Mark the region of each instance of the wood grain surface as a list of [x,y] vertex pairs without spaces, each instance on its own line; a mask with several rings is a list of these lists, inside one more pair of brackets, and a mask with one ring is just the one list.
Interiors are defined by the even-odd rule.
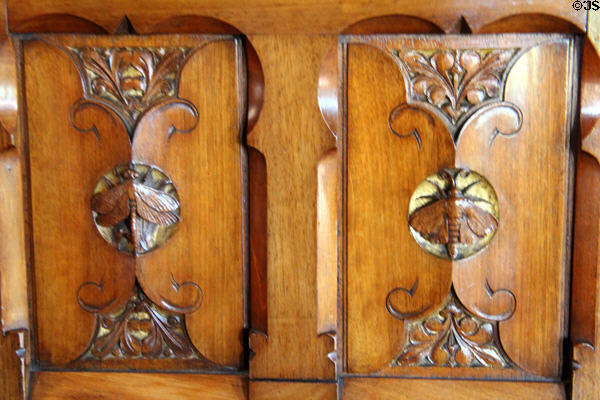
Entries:
[[58,372],[38,372],[33,374],[31,395],[33,399],[63,400],[88,399],[106,400],[119,398],[126,399],[153,400],[176,399],[188,400],[200,398],[210,400],[242,400],[247,399],[247,384],[242,376],[230,375],[203,375],[181,374],[138,373]]
[[3,189],[0,193],[0,237],[4,238],[0,243],[0,303],[1,307],[0,324],[3,333],[20,330],[29,330],[29,302],[28,295],[25,244],[22,178],[22,171],[17,148],[12,147],[0,152],[0,185]]
[[338,192],[337,149],[331,149],[319,161],[317,169],[318,179],[317,204],[317,334],[336,334],[338,317],[337,310],[338,297],[337,286],[338,275],[337,270],[337,211]]
[[[188,316],[187,328],[192,341],[204,356],[221,365],[239,367],[243,362],[242,330],[244,321],[243,268],[242,174],[244,169],[240,144],[240,93],[246,89],[239,87],[236,48],[232,39],[209,44],[194,55],[182,71],[180,96],[196,105],[199,123],[192,132],[169,134],[171,127],[185,129],[187,115],[178,114],[175,106],[162,113],[151,114],[137,125],[132,150],[123,124],[100,113],[90,115],[91,120],[78,121],[78,125],[95,124],[100,137],[76,131],[68,121],[70,107],[83,94],[79,76],[71,60],[58,48],[39,41],[25,42],[25,75],[27,84],[28,120],[30,145],[36,282],[36,294],[39,362],[43,365],[67,364],[77,358],[86,347],[94,328],[93,317],[77,305],[78,288],[85,282],[102,282],[101,296],[90,295],[95,302],[110,301],[121,305],[129,296],[135,273],[142,287],[155,303],[186,306],[186,281],[199,285],[203,293],[202,311]],[[177,189],[182,202],[183,218],[178,230],[163,248],[136,259],[117,251],[100,238],[92,222],[89,200],[97,181],[115,165],[128,164],[131,156],[137,161],[159,166],[169,175]],[[119,42],[112,39],[89,37],[83,40],[71,39],[69,46],[148,46],[173,45],[172,38],[139,39],[123,37]],[[178,39],[181,46],[203,45],[206,41],[189,36]],[[134,364],[111,363],[111,368],[128,368]],[[66,71],[58,76],[46,73],[48,69]],[[75,155],[61,162],[64,153]]]
[[316,255],[316,227],[317,163],[322,154],[333,146],[333,138],[324,123],[319,112],[316,95],[319,69],[322,58],[336,38],[330,36],[290,35],[249,36],[257,52],[263,68],[265,80],[265,99],[260,119],[248,138],[248,143],[265,155],[267,169],[267,198],[268,248],[267,252],[268,300],[268,337],[253,335],[250,339],[250,348],[255,354],[250,363],[250,376],[257,377],[304,379],[328,379],[333,377],[333,366],[326,356],[333,348],[330,338],[317,336]]
[[[566,334],[566,310],[569,267],[570,207],[572,177],[571,132],[574,121],[572,117],[572,74],[577,71],[576,57],[572,57],[574,43],[567,37],[506,36],[490,38],[481,36],[409,39],[348,37],[348,124],[344,147],[348,157],[345,188],[347,195],[347,218],[343,223],[347,230],[347,338],[347,369],[353,373],[461,376],[505,376],[530,375],[559,378],[562,370],[562,341]],[[494,100],[511,102],[523,113],[512,127],[501,107],[488,113],[477,112],[461,126],[446,126],[441,122],[450,115],[441,109],[407,107],[396,132],[388,118],[395,106],[408,102],[400,69],[385,52],[403,51],[404,46],[421,49],[460,48],[508,48],[519,45],[528,50],[519,55],[508,75],[503,97]],[[500,226],[498,234],[481,254],[454,263],[429,255],[418,247],[406,225],[408,201],[419,183],[440,168],[454,165],[483,174],[499,194]],[[503,346],[516,368],[500,369],[450,369],[386,368],[406,339],[401,322],[391,318],[386,309],[386,295],[403,292],[393,298],[395,307],[408,315],[420,315],[438,308],[445,299],[451,283],[462,303],[470,313],[484,319],[500,321],[499,335]],[[505,134],[518,130],[514,137],[496,135],[494,127]],[[433,72],[427,81],[419,83],[428,85],[436,79]],[[361,42],[380,46],[381,50],[363,46]],[[546,71],[543,77],[536,75],[540,68]],[[450,134],[455,135],[456,149]]]
[[304,399],[319,400],[333,400],[337,399],[336,388],[336,383],[320,383],[290,382],[264,381],[252,381],[249,385],[249,398],[255,400],[269,400],[273,399],[288,400]]
[[[78,307],[75,292],[83,281],[101,282],[104,290],[93,296],[100,302],[116,297],[121,301],[131,294],[122,289],[135,280],[133,263],[98,238],[89,209],[88,192],[113,163],[127,162],[131,154],[118,143],[98,147],[95,136],[74,131],[68,120],[69,108],[82,94],[78,72],[63,51],[29,36],[13,36],[23,68],[15,68],[13,44],[4,33],[6,15],[10,33],[63,32],[108,34],[113,36],[64,36],[59,39],[93,45],[160,45],[162,39],[144,36],[128,38],[125,33],[209,33],[250,35],[239,42],[230,40],[209,44],[185,66],[181,93],[198,107],[201,122],[191,134],[173,134],[175,161],[155,152],[166,147],[155,145],[142,150],[148,161],[164,164],[184,198],[185,223],[164,247],[141,261],[138,271],[152,297],[178,302],[186,295],[173,292],[172,282],[197,281],[205,294],[203,306],[188,319],[189,334],[200,351],[216,362],[238,368],[250,368],[239,375],[162,374],[159,369],[185,369],[185,364],[138,361],[109,367],[155,369],[150,373],[32,372],[32,398],[65,399],[93,398],[322,399],[337,399],[334,367],[327,356],[335,349],[331,339],[317,334],[336,332],[334,303],[346,306],[348,342],[340,341],[339,349],[349,356],[346,367],[357,373],[381,373],[401,347],[403,324],[385,312],[385,296],[392,288],[417,286],[414,298],[396,300],[415,309],[442,302],[453,279],[468,308],[483,304],[483,312],[495,309],[483,284],[488,277],[492,289],[511,288],[518,301],[514,319],[501,324],[501,340],[521,367],[555,380],[551,382],[470,381],[460,378],[489,372],[431,369],[429,375],[454,376],[460,380],[402,379],[340,377],[341,399],[449,398],[566,399],[565,387],[557,381],[568,376],[568,359],[561,360],[562,341],[567,339],[568,211],[568,143],[556,141],[572,115],[569,74],[575,71],[576,45],[555,43],[529,53],[509,85],[510,95],[527,116],[522,133],[532,133],[526,138],[497,138],[492,156],[483,155],[485,146],[475,140],[460,142],[458,160],[486,175],[509,199],[501,198],[502,215],[498,235],[484,256],[490,265],[477,267],[478,255],[455,268],[450,261],[428,259],[405,229],[405,201],[419,181],[456,157],[454,152],[432,150],[453,145],[446,139],[418,151],[413,138],[381,137],[371,142],[373,132],[386,129],[389,110],[406,99],[403,78],[389,57],[371,46],[349,45],[348,128],[362,133],[348,138],[349,156],[349,257],[356,267],[348,270],[348,298],[338,299],[332,272],[332,207],[321,208],[318,194],[329,196],[334,189],[331,149],[341,128],[338,107],[324,108],[325,122],[319,112],[316,89],[321,76],[331,80],[325,106],[337,105],[337,34],[554,32],[585,33],[581,98],[582,153],[578,155],[571,332],[574,349],[573,399],[597,398],[600,366],[598,351],[600,324],[596,190],[588,189],[598,180],[600,79],[599,12],[574,11],[570,2],[533,0],[504,3],[466,0],[420,3],[409,0],[279,2],[272,0],[236,1],[150,0],[142,7],[135,1],[66,0],[62,1],[3,0],[0,27],[0,150],[16,142],[26,177],[25,216],[32,212],[25,248],[31,251],[34,318],[32,328],[35,369],[67,365],[88,345],[95,317]],[[0,337],[0,399],[22,399],[17,336]],[[249,216],[261,222],[249,224],[249,249],[243,241],[244,152],[240,153],[240,130],[247,126],[249,150]],[[540,197],[529,213],[513,213],[512,219],[536,219],[509,237],[504,233],[511,220],[503,210],[516,198],[525,205]],[[126,135],[120,125],[98,113],[83,120],[99,128],[101,140]],[[148,137],[190,119],[170,112],[169,118],[149,119],[141,129]],[[423,139],[446,133],[443,126],[413,112],[407,122],[423,128]],[[244,82],[241,49],[257,55],[246,60],[250,75],[264,70],[264,85]],[[518,167],[523,161],[540,174],[523,200],[519,195],[529,175]],[[22,77],[21,117],[17,120],[17,75]],[[497,249],[500,244],[517,249],[509,258]],[[541,229],[552,239],[538,238],[521,243]],[[318,74],[328,51],[327,67],[334,75]],[[409,258],[419,258],[419,268],[404,268]],[[254,270],[242,271],[246,250]],[[494,378],[523,378],[524,374],[499,373]],[[188,39],[172,34],[167,41],[181,43]],[[499,159],[509,159],[505,169],[494,168]],[[521,146],[545,149],[526,153]],[[311,380],[298,382],[271,381],[267,379]],[[402,375],[421,374],[405,368]],[[329,230],[318,229],[326,218]],[[506,184],[509,174],[516,184]],[[507,149],[496,148],[501,140]]]
[[21,383],[22,382],[21,373],[21,364],[19,358],[15,352],[19,347],[19,342],[16,334],[11,334],[9,335],[0,335],[0,397],[7,400],[15,400],[23,398]]
[[[511,70],[506,83],[504,99],[517,104],[523,114],[523,124],[519,133],[512,137],[497,137],[491,146],[484,127],[498,122],[483,118],[464,128],[457,150],[457,164],[471,168],[486,177],[493,185],[499,197],[501,227],[486,251],[461,263],[454,271],[455,286],[463,303],[470,309],[481,310],[480,315],[493,314],[506,299],[494,298],[485,291],[486,281],[492,290],[509,289],[516,298],[516,309],[513,316],[500,324],[500,337],[505,350],[519,367],[530,373],[547,377],[560,377],[562,368],[562,343],[567,331],[569,272],[570,267],[571,207],[573,176],[573,156],[571,147],[574,121],[573,104],[573,74],[577,69],[576,58],[571,58],[574,44],[565,38],[540,44],[521,56]],[[538,76],[539,69],[545,70],[543,77]]]
[[[400,138],[390,133],[387,127],[388,114],[396,105],[405,102],[405,92],[401,71],[386,54],[373,47],[361,45],[349,45],[348,51],[347,218],[347,334],[347,369],[354,373],[370,373],[389,364],[401,344],[403,324],[390,316],[385,307],[386,295],[396,287],[411,288],[418,279],[418,287],[413,297],[407,299],[406,309],[412,312],[441,303],[450,289],[451,275],[451,263],[425,253],[412,238],[405,224],[409,198],[417,184],[444,165],[453,163],[453,145],[444,127],[439,123],[430,124],[426,117],[418,117],[409,123],[416,123],[426,143],[420,151],[413,138]],[[407,264],[418,265],[418,269],[403,267]],[[409,133],[413,126],[407,125]]]
[[460,399],[484,400],[491,399],[516,400],[566,400],[565,388],[560,384],[554,383],[474,381],[406,379],[376,379],[346,378],[343,383],[342,398],[346,400],[372,399],[408,400],[425,398],[429,400]]
[[600,222],[597,212],[598,204],[598,195],[595,191],[595,185],[600,176],[599,164],[600,160],[600,126],[598,122],[600,98],[600,16],[591,12],[588,22],[588,37],[584,46],[581,82],[581,148],[578,158],[577,185],[574,236],[574,245],[572,307],[573,316],[572,323],[573,363],[572,398],[578,400],[597,398],[600,391],[600,353],[597,349],[600,339],[600,308],[598,299],[600,295],[600,279],[597,256],[600,246],[600,240],[598,233]]
[[[50,2],[41,2],[33,0],[7,0],[10,32],[37,31],[41,29],[53,29],[52,25],[37,27],[31,20],[43,21],[53,15],[69,15],[88,20],[110,33],[114,32],[126,14],[138,33],[150,32],[153,27],[174,16],[181,16],[183,9],[186,14],[213,17],[230,24],[246,34],[317,33],[338,33],[348,26],[363,19],[393,14],[402,14],[427,19],[447,32],[457,32],[462,17],[470,26],[472,31],[476,32],[486,25],[511,15],[526,14],[546,14],[563,20],[584,32],[587,13],[583,10],[575,11],[568,2],[539,0],[524,2],[513,2],[500,8],[496,2],[482,2],[475,0],[461,0],[437,2],[433,4],[404,0],[400,1],[378,0],[369,2],[368,7],[361,0],[353,0],[342,3],[336,0],[288,2],[280,2],[272,0],[258,0],[241,4],[235,0],[212,0],[200,4],[192,0],[179,0],[168,5],[160,0],[152,0],[142,7],[135,1],[112,0],[99,4],[93,0]],[[510,29],[520,29],[519,25],[508,23]]]

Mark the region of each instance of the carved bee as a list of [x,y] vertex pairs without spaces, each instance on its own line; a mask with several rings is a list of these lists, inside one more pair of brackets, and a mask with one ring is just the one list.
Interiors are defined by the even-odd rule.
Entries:
[[[120,176],[125,178],[122,182],[94,195],[91,202],[92,210],[97,213],[95,220],[98,225],[111,227],[129,218],[130,240],[134,245],[135,252],[140,251],[140,236],[144,233],[140,229],[143,225],[139,218],[157,225],[168,226],[179,222],[180,216],[176,212],[180,206],[178,199],[170,194],[150,187],[139,181],[140,173],[134,169],[134,165],[130,165],[127,171]],[[121,231],[117,229],[117,241],[120,241]]]
[[454,171],[443,169],[437,175],[451,184],[447,187],[442,187],[433,180],[427,180],[437,188],[437,194],[422,196],[418,199],[426,198],[432,201],[417,209],[409,217],[409,225],[425,239],[431,243],[445,245],[448,255],[452,259],[459,257],[459,244],[473,244],[496,230],[498,226],[498,220],[494,215],[479,206],[476,202],[482,202],[491,203],[487,200],[476,196],[469,195],[468,190],[482,181],[477,180],[470,183],[463,188],[459,189],[456,184],[456,179],[461,172],[465,178],[471,171],[463,170]]

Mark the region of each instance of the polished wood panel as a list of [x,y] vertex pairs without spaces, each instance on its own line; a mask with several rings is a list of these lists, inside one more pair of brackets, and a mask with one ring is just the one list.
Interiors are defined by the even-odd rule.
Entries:
[[[500,219],[501,227],[487,249],[478,256],[464,261],[454,271],[454,282],[461,299],[468,308],[481,310],[479,315],[494,314],[512,300],[500,291],[507,288],[515,297],[516,307],[513,316],[500,324],[500,336],[504,348],[516,365],[532,374],[559,377],[561,373],[561,352],[567,329],[570,246],[572,179],[572,161],[571,136],[574,122],[572,73],[577,70],[576,58],[572,58],[573,44],[566,40],[544,42],[519,57],[508,75],[504,95],[505,100],[516,104],[524,115],[521,130],[512,137],[497,137],[491,146],[488,126],[495,124],[502,132],[506,122],[483,117],[463,129],[457,151],[457,163],[481,173],[492,183],[499,197]],[[491,289],[491,294],[485,290],[486,282]],[[539,77],[539,69],[545,70],[543,77]]]
[[268,287],[267,264],[268,235],[267,226],[267,174],[266,161],[263,155],[253,148],[248,148],[248,206],[250,258],[249,301],[250,310],[249,325],[250,329],[258,334],[266,335],[268,328]]
[[571,315],[570,324],[570,340],[574,343],[583,343],[594,344],[596,340],[596,313],[589,311],[597,308],[597,298],[589,294],[595,293],[598,279],[598,246],[600,211],[600,204],[597,200],[600,196],[600,167],[596,159],[586,153],[582,152],[577,156],[577,174],[576,179],[573,259]]
[[252,381],[249,385],[249,398],[253,400],[270,400],[274,399],[283,400],[309,399],[314,400],[333,400],[337,399],[336,384],[332,383],[315,383],[293,382],[259,381]]
[[[119,253],[98,238],[88,208],[90,191],[102,175],[115,165],[128,162],[129,154],[126,131],[117,124],[99,117],[96,126],[103,135],[114,132],[115,140],[123,138],[121,144],[93,151],[98,141],[93,135],[83,135],[70,126],[68,119],[68,109],[82,94],[79,74],[67,56],[57,48],[41,42],[26,42],[24,46],[24,54],[28,127],[34,232],[33,233],[36,289],[35,300],[37,311],[35,326],[37,334],[37,350],[41,364],[64,364],[77,358],[86,347],[93,331],[94,318],[77,305],[77,288],[86,281],[105,281],[104,291],[115,293],[121,282],[133,281],[133,275],[122,277],[112,275],[104,276],[106,269],[129,272],[131,259]],[[48,77],[48,70],[65,71]],[[66,158],[62,154],[71,154],[75,156]],[[43,104],[53,104],[49,108]]]
[[[474,0],[457,0],[434,5],[403,0],[377,0],[367,5],[359,0],[284,3],[268,0],[258,0],[242,4],[232,0],[202,2],[176,0],[167,6],[163,0],[152,0],[142,8],[138,2],[109,0],[101,5],[92,0],[51,2],[27,0],[7,0],[6,12],[0,12],[0,20],[8,14],[12,32],[144,33],[247,33],[258,43],[260,58],[269,70],[266,95],[267,114],[258,120],[258,130],[250,142],[270,154],[249,151],[249,218],[269,220],[268,225],[249,223],[249,256],[253,269],[237,278],[243,282],[249,275],[248,304],[234,305],[249,315],[242,325],[255,331],[250,341],[256,353],[249,373],[264,378],[333,379],[333,369],[326,356],[333,348],[329,338],[317,338],[316,332],[332,331],[333,316],[328,314],[338,288],[331,287],[331,271],[323,278],[319,253],[318,160],[334,143],[316,112],[316,72],[322,56],[337,40],[336,33],[411,33],[584,32],[588,21],[592,35],[597,12],[573,11],[570,2],[532,0],[511,2],[510,7],[493,1],[483,4]],[[173,374],[151,374],[145,377],[135,374],[67,374],[63,380],[60,373],[36,373],[35,398],[112,398],[125,396],[139,398],[191,398],[207,394],[193,387],[218,387],[214,398],[247,398],[244,378],[215,375],[206,380]],[[401,380],[394,383],[388,379],[366,380],[346,378],[348,398],[450,398],[565,398],[563,388],[555,383]],[[598,313],[589,301],[591,292],[598,293],[597,266],[594,261],[596,239],[581,244],[585,267],[577,270],[573,299],[573,340],[596,343]],[[0,50],[0,124],[0,149],[12,143],[17,124],[11,42],[4,41]],[[250,395],[259,398],[335,398],[335,383],[269,382],[250,382]],[[585,399],[595,396],[599,358],[587,343],[577,346],[574,397]],[[219,62],[233,69],[231,45],[207,51],[216,61],[200,61],[191,68],[211,77],[216,69],[221,84],[227,80]],[[582,102],[582,123],[585,150],[596,157],[594,127],[597,117],[597,101]],[[248,88],[248,131],[256,123],[263,94],[259,84],[257,89]],[[0,398],[13,398],[18,377],[17,370],[0,372]],[[230,349],[220,348],[215,351],[240,366],[245,363],[239,351],[245,337],[239,331]],[[581,184],[594,181],[598,168],[591,156],[580,156]],[[67,287],[57,284],[49,288],[60,295],[76,286],[76,272],[61,265],[55,274],[72,277]],[[9,346],[0,347],[0,369],[19,360],[13,353],[18,346],[15,339]],[[68,62],[54,67],[42,58],[40,67],[59,76],[75,72]],[[594,236],[594,221],[584,213],[580,236]],[[220,333],[210,336],[211,325],[198,323],[198,336],[205,335],[217,347]],[[78,86],[73,82],[49,86],[70,96]],[[593,217],[595,200],[580,196],[579,201]],[[334,133],[338,132],[336,109],[325,118]],[[226,332],[226,318],[214,309],[212,316]],[[46,116],[50,121],[57,116],[43,115],[34,129],[41,136]],[[15,138],[21,150],[28,150],[27,138],[17,134]],[[58,156],[46,165],[38,158],[38,171],[56,166]],[[147,268],[147,276],[160,281],[162,272]],[[87,265],[89,279],[98,281],[103,275],[90,273],[94,266]],[[153,296],[158,297],[172,290],[167,283]],[[330,68],[337,69],[337,51],[334,47]],[[113,272],[104,274],[108,282],[122,278]],[[67,105],[56,96],[47,97],[52,104]],[[596,91],[598,86],[590,80],[583,90]],[[221,284],[221,295],[238,281]],[[74,327],[62,325],[53,331],[56,335]],[[56,338],[64,348],[78,343]],[[99,122],[99,128],[119,129],[106,122]],[[467,296],[472,299],[486,298],[473,292]],[[47,191],[58,200],[58,188]],[[48,225],[35,223],[33,232]],[[463,293],[482,288],[463,287]],[[80,385],[90,381],[90,392]],[[67,318],[67,324],[83,315]],[[338,104],[333,95],[328,105]],[[169,125],[164,121],[156,123],[162,128]],[[367,307],[357,311],[368,316]],[[191,77],[194,85],[203,78]],[[53,234],[62,237],[63,232],[56,229]],[[107,292],[117,290],[106,283]],[[156,387],[157,397],[147,389]],[[53,179],[50,171],[41,177]],[[85,163],[88,153],[78,158]],[[336,74],[331,87],[337,88]],[[67,143],[67,153],[75,148]],[[208,245],[192,243],[192,248]],[[419,281],[418,289],[427,282]],[[389,15],[400,12],[408,15]]]
[[23,194],[21,181],[22,177],[22,171],[17,149],[13,147],[0,152],[0,186],[2,190],[0,194],[0,237],[4,238],[0,243],[0,302],[1,306],[0,325],[3,333],[19,330],[27,330],[29,326],[29,305],[27,281],[24,223]]
[[21,380],[21,367],[19,358],[15,353],[19,346],[19,341],[17,335],[12,334],[7,336],[0,335],[0,398],[8,400],[15,400],[23,398],[22,393]]
[[562,384],[553,383],[474,381],[463,381],[404,379],[395,380],[389,379],[374,379],[346,378],[343,383],[342,398],[346,400],[354,400],[376,398],[395,400],[404,400],[424,398],[431,400],[460,399],[484,400],[491,399],[520,400],[563,400],[567,398]]
[[337,216],[337,195],[338,191],[337,182],[338,178],[337,163],[338,152],[334,149],[327,152],[319,161],[317,169],[318,179],[317,202],[317,334],[335,334],[337,330],[337,300],[338,296],[337,289]]
[[[343,223],[347,233],[347,251],[345,264],[347,336],[344,343],[348,372],[365,374],[468,376],[543,376],[557,379],[562,374],[562,344],[566,328],[572,171],[571,134],[574,123],[572,78],[577,69],[574,41],[562,36],[505,36],[501,37],[463,36],[405,38],[348,36],[347,134],[341,139],[348,159],[339,166],[347,169],[343,192],[347,197]],[[407,202],[420,182],[441,168],[450,166],[472,169],[487,178],[500,196],[500,229],[488,248],[472,258],[451,262],[428,255],[418,247],[406,225]],[[397,319],[416,321],[441,307],[449,292],[456,296],[467,315],[492,322],[488,329],[499,329],[500,342],[478,338],[488,351],[494,346],[504,368],[418,368],[416,364],[396,365],[408,336]],[[465,66],[472,79],[465,81],[468,86],[485,75],[488,92],[480,98],[470,97],[466,103],[459,99],[442,107],[435,103],[442,90],[444,62],[457,63],[450,52],[435,52],[440,48],[497,48],[496,77],[473,71],[493,64],[488,59]],[[404,53],[403,48],[418,49],[439,64],[426,65],[429,59],[416,53]],[[403,79],[400,68],[414,68],[404,77],[419,84],[412,88]],[[456,93],[471,96],[469,87],[456,87]],[[470,108],[483,101],[483,107],[467,115]],[[510,64],[506,83],[500,78]],[[540,67],[546,72],[542,78],[538,77]],[[423,352],[436,350],[422,345]],[[525,49],[518,54],[511,46]],[[406,96],[403,83],[411,90]],[[464,314],[453,311],[459,319]],[[541,149],[532,155],[531,148]],[[419,337],[411,330],[410,337]],[[362,43],[374,45],[367,49]]]
[[600,16],[596,13],[590,13],[588,21],[588,37],[584,46],[581,79],[581,149],[578,160],[577,185],[574,236],[574,244],[572,308],[573,312],[572,326],[573,360],[572,399],[581,400],[597,397],[600,390],[599,382],[600,376],[600,353],[596,350],[600,339],[600,308],[598,299],[600,295],[600,279],[597,256],[600,246],[600,240],[598,233],[600,222],[596,214],[598,206],[598,195],[595,191],[596,187],[588,188],[599,179],[600,143],[600,127],[598,123],[600,98]]
[[245,34],[314,33],[338,33],[348,26],[360,20],[372,17],[401,13],[426,19],[441,27],[446,32],[457,32],[462,17],[470,26],[472,31],[476,32],[485,25],[508,16],[518,14],[546,14],[562,19],[584,31],[587,13],[583,10],[575,11],[570,3],[559,1],[542,1],[514,2],[508,7],[500,6],[494,2],[483,3],[476,0],[459,0],[432,4],[415,2],[410,0],[395,1],[389,0],[378,0],[369,2],[368,7],[361,0],[352,0],[341,3],[336,0],[314,2],[308,0],[285,4],[272,0],[258,0],[241,4],[234,0],[221,1],[214,0],[200,4],[192,0],[179,0],[166,6],[162,0],[152,0],[142,7],[135,1],[124,1],[112,0],[99,4],[93,0],[73,0],[57,2],[41,2],[33,0],[7,0],[9,27],[12,32],[37,30],[30,20],[47,18],[51,15],[61,15],[68,14],[89,19],[109,32],[114,32],[126,14],[137,32],[143,33],[151,31],[152,27],[174,16],[181,16],[182,10],[188,15],[197,15],[217,18],[234,26]]
[[[450,262],[432,256],[424,252],[412,238],[405,224],[409,198],[417,184],[440,167],[452,163],[453,145],[444,127],[438,122],[431,124],[426,117],[416,115],[414,119],[405,123],[407,133],[417,126],[425,142],[421,150],[413,138],[399,138],[388,130],[388,114],[396,105],[404,102],[406,98],[402,75],[392,59],[375,47],[360,45],[348,45],[348,61],[347,214],[347,233],[347,325],[347,369],[354,373],[370,373],[389,364],[401,343],[403,324],[391,317],[386,310],[386,295],[396,287],[412,288],[417,282],[417,289],[412,297],[397,296],[398,308],[404,305],[413,312],[442,302],[450,287]],[[410,259],[410,265],[418,265],[420,269],[402,268]]]
[[[244,241],[242,213],[242,174],[246,174],[246,166],[241,157],[241,128],[238,102],[239,92],[246,88],[238,88],[236,50],[234,41],[220,41],[207,44],[184,67],[181,78],[180,97],[189,100],[198,110],[198,125],[190,133],[175,133],[169,139],[168,132],[171,121],[147,120],[146,125],[139,125],[135,134],[147,137],[147,146],[137,156],[163,168],[176,185],[181,201],[184,214],[177,233],[162,248],[139,259],[137,269],[143,275],[142,286],[151,288],[149,294],[155,299],[164,299],[175,304],[186,304],[186,294],[173,291],[172,278],[178,282],[193,282],[199,285],[204,295],[203,302],[198,310],[187,315],[186,324],[192,341],[204,356],[218,364],[237,367],[242,364],[243,347],[240,336],[243,329],[244,314],[243,281],[244,262],[243,257]],[[160,146],[152,138],[161,125],[164,136]],[[176,120],[184,127],[189,116],[183,115]]]
[[[79,307],[77,301],[96,304],[102,312],[113,311],[129,299],[134,280],[138,281],[146,295],[156,304],[182,312],[193,306],[193,312],[186,317],[187,333],[201,355],[218,365],[238,368],[244,363],[242,333],[244,326],[244,259],[243,176],[246,172],[241,136],[244,120],[245,79],[240,79],[243,69],[241,42],[225,37],[180,36],[175,43],[172,37],[136,38],[47,38],[55,46],[32,40],[25,43],[25,69],[30,149],[35,254],[38,354],[41,365],[67,365],[81,355],[92,335],[93,316]],[[69,110],[82,94],[81,82],[74,64],[60,47],[171,46],[198,47],[183,70],[178,94],[184,103],[171,102],[143,113],[139,121],[126,127],[120,120],[101,111],[72,113],[69,121]],[[158,166],[166,172],[176,188],[182,205],[182,218],[175,233],[162,248],[135,258],[116,250],[100,238],[94,227],[89,204],[96,182],[116,165],[128,164],[133,156],[134,161]],[[171,369],[180,367],[178,360],[140,360],[92,362],[95,368],[156,368],[158,364]],[[46,71],[57,68],[66,72],[57,79]],[[75,156],[64,162],[58,149]],[[129,110],[120,117],[127,122]],[[134,134],[133,143],[129,142],[129,134]],[[202,361],[196,367],[206,367]]]
[[273,36],[250,36],[249,40],[255,47],[263,68],[265,81],[265,98],[261,115],[247,142],[264,154],[268,172],[267,187],[268,253],[267,260],[268,325],[267,338],[260,334],[250,335],[250,348],[255,353],[250,363],[250,376],[257,377],[303,379],[324,379],[333,377],[333,366],[326,356],[334,348],[329,338],[317,336],[316,255],[316,222],[317,162],[324,152],[333,147],[334,141],[319,113],[316,94],[319,69],[322,58],[335,38],[330,36],[277,35]]
[[247,399],[247,384],[242,376],[220,375],[169,374],[151,373],[108,373],[86,372],[37,372],[32,375],[32,399],[64,400],[69,399],[92,399],[105,400],[120,398],[126,398],[144,400],[184,399],[231,400],[242,400]]
[[338,366],[337,351],[338,315],[338,300],[339,296],[338,285],[338,260],[337,247],[338,231],[337,227],[338,209],[338,154],[336,149],[331,149],[319,160],[317,168],[318,182],[316,208],[317,206],[317,283],[317,334],[322,335],[328,335],[333,339],[334,350],[328,354],[329,359]]
[[[2,73],[0,76],[0,125],[2,125],[0,131],[4,130],[10,134],[14,134],[16,130],[17,116],[17,90],[16,67],[15,53],[12,39],[6,35],[6,22],[4,13],[0,13],[0,51],[0,70]],[[0,148],[4,148],[8,143],[5,134],[0,134]]]

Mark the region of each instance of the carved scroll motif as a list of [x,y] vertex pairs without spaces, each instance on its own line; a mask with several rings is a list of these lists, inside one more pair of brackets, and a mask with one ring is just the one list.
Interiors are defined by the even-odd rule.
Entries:
[[[386,296],[386,309],[393,318],[406,321],[404,327],[404,344],[399,354],[391,363],[390,367],[405,366],[472,367],[509,368],[513,365],[503,349],[498,336],[498,322],[509,319],[514,313],[516,306],[515,295],[508,289],[492,290],[487,280],[484,287],[490,302],[485,307],[488,312],[483,312],[475,304],[473,314],[463,305],[452,286],[444,304],[430,312],[433,304],[419,305],[413,299],[418,289],[418,279],[410,289],[400,287],[392,289]],[[426,251],[436,256],[454,261],[474,255],[486,247],[498,229],[499,219],[499,207],[496,194],[490,183],[481,175],[473,171],[457,168],[443,168],[437,173],[426,178],[415,190],[409,202],[408,222],[411,233],[419,245]]]
[[[400,66],[405,79],[407,98],[407,104],[415,104],[432,111],[445,123],[456,145],[462,129],[481,108],[487,111],[503,105],[501,112],[516,113],[516,119],[511,127],[497,127],[493,132],[493,137],[501,134],[509,136],[518,132],[522,123],[522,114],[517,106],[504,100],[504,88],[508,72],[520,54],[518,48],[510,49],[470,49],[434,50],[388,49]],[[400,104],[390,112],[390,130],[400,136],[405,136],[411,132],[396,133],[392,127],[394,120],[407,111],[406,104]],[[417,138],[419,130],[411,134]],[[420,147],[422,141],[417,139]]]
[[511,368],[513,365],[503,349],[498,336],[498,322],[480,319],[470,314],[462,304],[452,289],[443,305],[423,318],[419,319],[407,320],[404,329],[405,338],[403,347],[398,355],[391,363],[390,367],[401,366],[475,367],[500,368]]
[[[136,135],[141,122],[147,118],[171,118],[174,109],[181,109],[190,116],[183,127],[172,124],[168,132],[156,132],[171,137],[174,131],[189,132],[195,128],[199,114],[192,103],[178,97],[179,81],[182,68],[189,57],[199,47],[113,48],[87,48],[61,47],[71,58],[79,68],[84,96],[72,105],[69,122],[79,131],[94,133],[99,142],[114,132],[99,132],[95,124],[98,118],[104,118],[114,126],[122,123],[129,137],[128,144],[130,150],[135,150],[138,146],[151,146],[152,134]],[[185,315],[196,311],[202,304],[203,293],[199,285],[193,282],[177,283],[171,274],[171,287],[180,298],[176,305],[148,288],[145,294],[139,283],[152,284],[143,280],[134,260],[126,274],[106,274],[120,280],[112,284],[125,288],[119,297],[104,298],[104,278],[99,282],[86,282],[81,285],[77,297],[80,307],[96,315],[96,328],[88,347],[79,358],[79,361],[117,359],[163,359],[200,360],[204,366],[211,368],[220,367],[202,356],[190,341],[185,325]],[[159,167],[140,162],[135,157],[136,152],[130,151],[130,162],[106,167],[111,168],[90,191],[90,213],[101,237],[117,249],[135,257],[162,246],[174,232],[182,218],[181,203],[173,182]],[[123,276],[129,276],[130,281],[124,282]],[[127,298],[127,288],[133,293]]]
[[127,303],[111,313],[105,314],[96,314],[96,327],[92,339],[88,348],[79,359],[83,361],[88,360],[119,359],[134,359],[138,358],[159,359],[163,358],[174,359],[186,359],[201,360],[209,364],[213,364],[201,355],[191,342],[186,329],[184,315],[169,312],[157,306],[146,297],[137,283],[131,297]]
[[[79,65],[86,100],[106,105],[119,115],[126,126],[131,137],[136,123],[144,112],[162,100],[174,98],[178,95],[180,72],[187,58],[192,54],[194,49],[187,47],[167,48],[163,47],[149,48],[74,48],[68,48]],[[81,102],[75,107],[81,107]]]

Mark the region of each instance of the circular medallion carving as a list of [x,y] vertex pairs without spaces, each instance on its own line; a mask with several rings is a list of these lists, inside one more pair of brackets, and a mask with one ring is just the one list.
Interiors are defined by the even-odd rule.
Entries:
[[454,260],[462,259],[475,254],[487,246],[493,237],[498,227],[499,219],[499,210],[497,196],[491,184],[481,175],[474,171],[454,168],[444,168],[435,174],[428,177],[418,185],[410,199],[408,216],[409,228],[414,238],[421,247],[428,252],[438,257]]
[[159,247],[173,234],[180,220],[180,202],[176,189],[168,176],[157,167],[138,163],[118,165],[103,176],[97,184],[91,201],[91,205],[94,222],[101,236],[109,243],[121,251],[134,255],[140,255]]

